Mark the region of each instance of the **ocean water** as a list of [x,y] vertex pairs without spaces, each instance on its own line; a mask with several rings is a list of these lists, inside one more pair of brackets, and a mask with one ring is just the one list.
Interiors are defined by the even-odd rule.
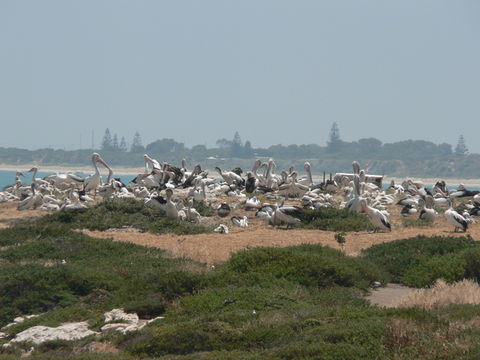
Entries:
[[[15,183],[15,171],[0,171],[0,189],[1,191],[4,187]],[[134,175],[114,174],[116,178],[120,177],[123,182],[127,184],[135,177]],[[30,184],[32,175],[31,173],[24,172],[25,177],[22,178],[23,183],[27,185]],[[54,172],[37,172],[37,178],[42,178],[46,176],[54,174]],[[480,187],[471,186],[467,186],[467,189],[473,191],[480,191]],[[91,173],[74,172],[78,175],[84,177],[91,175]],[[459,184],[454,184],[454,186],[447,187],[451,190],[455,190]],[[384,189],[388,188],[389,184],[384,184]],[[107,175],[102,175],[104,181],[106,179]]]
[[[5,187],[11,185],[15,183],[15,177],[16,171],[0,171],[0,191]],[[115,179],[116,178],[120,177],[123,182],[127,184],[134,179],[135,175],[130,175],[114,174]],[[32,173],[24,172],[25,177],[21,177],[22,181],[25,185],[29,185],[31,183]],[[36,177],[38,178],[42,178],[49,175],[56,174],[53,172],[44,172],[38,171]],[[91,173],[74,172],[78,175],[84,177],[91,175]],[[103,180],[105,181],[108,175],[102,175]]]

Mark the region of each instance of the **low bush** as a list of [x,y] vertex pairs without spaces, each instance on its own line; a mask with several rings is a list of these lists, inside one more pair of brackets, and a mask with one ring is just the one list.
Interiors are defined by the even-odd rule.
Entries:
[[345,209],[325,208],[320,208],[313,210],[305,210],[300,219],[303,222],[298,226],[309,229],[316,229],[340,232],[347,231],[369,231],[374,230],[366,215]]
[[433,225],[433,222],[428,220],[424,220],[417,218],[415,218],[403,217],[402,222],[404,227],[428,227]]
[[318,245],[305,244],[300,246],[281,248],[257,248],[238,252],[217,271],[216,281],[223,283],[230,283],[250,285],[268,284],[277,279],[284,279],[308,287],[322,288],[336,286],[367,288],[372,281],[386,281],[388,275],[377,266],[365,259],[348,257],[338,250]]
[[[419,274],[427,269],[433,273],[437,270],[441,271],[450,260],[455,261],[455,258],[440,258],[445,255],[458,253],[465,249],[474,250],[478,246],[476,242],[467,236],[455,238],[449,237],[441,237],[437,236],[433,237],[418,236],[414,238],[394,241],[373,246],[363,251],[363,257],[387,270],[393,276],[393,280],[399,282],[404,281],[405,273],[410,272],[408,283],[413,285],[424,286],[428,278],[434,281],[432,274]],[[476,262],[474,258],[471,259],[472,268],[476,269]],[[420,269],[414,270],[415,267],[420,265],[424,270]],[[418,281],[414,279],[418,277]]]
[[[74,228],[82,228],[103,231],[112,228],[132,227],[144,231],[156,233],[194,234],[211,232],[213,228],[178,220],[168,220],[161,211],[146,205],[142,201],[131,199],[114,199],[112,200],[103,202],[97,205],[87,209],[70,210],[58,212],[41,218],[39,224],[48,224],[53,223],[64,224]],[[206,208],[201,211],[207,213]]]

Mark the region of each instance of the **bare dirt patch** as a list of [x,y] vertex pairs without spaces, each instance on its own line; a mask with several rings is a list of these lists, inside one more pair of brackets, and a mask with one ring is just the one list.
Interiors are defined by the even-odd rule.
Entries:
[[11,223],[17,220],[22,219],[32,219],[46,214],[46,211],[36,210],[27,210],[21,211],[17,210],[18,202],[14,201],[15,202],[7,202],[0,204],[0,229],[3,228],[9,227]]
[[371,291],[370,295],[364,297],[372,303],[370,304],[382,307],[396,307],[406,298],[418,289],[408,287],[398,284],[388,284],[384,287],[376,288]]
[[[116,241],[131,242],[140,245],[159,248],[169,251],[172,256],[189,258],[212,265],[221,263],[229,259],[230,255],[239,250],[262,246],[275,247],[282,247],[298,245],[305,243],[326,245],[337,249],[341,248],[334,238],[334,232],[317,230],[295,229],[286,230],[273,228],[259,219],[249,219],[251,225],[247,228],[237,228],[229,226],[230,234],[216,234],[218,233],[191,235],[157,234],[114,231],[116,232],[84,231],[88,235],[99,238],[111,238]],[[389,233],[381,233],[353,232],[346,235],[345,253],[349,255],[358,256],[362,250],[374,245],[386,242],[413,237],[418,235],[431,236],[464,236],[464,233],[454,233],[452,227],[440,218],[433,227],[398,228]],[[474,223],[467,233],[471,235],[474,240],[480,240],[479,231],[480,225]]]

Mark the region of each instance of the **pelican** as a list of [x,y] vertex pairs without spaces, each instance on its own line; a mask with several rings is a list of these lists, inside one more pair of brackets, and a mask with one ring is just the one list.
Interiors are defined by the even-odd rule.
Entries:
[[106,183],[109,183],[111,177],[113,173],[112,169],[109,166],[101,157],[98,153],[92,153],[92,162],[95,169],[95,173],[84,180],[84,191],[87,192],[92,190],[95,192],[102,183],[101,175],[98,168],[97,163],[101,163],[103,166],[109,170],[109,174]]
[[245,182],[245,180],[240,176],[234,172],[232,171],[224,172],[219,168],[221,167],[215,167],[215,169],[228,185],[230,185],[234,184],[239,186],[243,186]]
[[65,190],[69,188],[73,185],[79,185],[83,183],[84,179],[83,178],[72,173],[67,173],[61,174],[57,173],[57,174],[47,176],[45,179],[46,180],[53,184],[53,186],[57,188],[58,189]]
[[283,223],[287,224],[287,229],[292,225],[300,223],[302,221],[298,218],[304,213],[302,209],[296,206],[285,205],[283,200],[280,207],[276,208],[272,216],[270,221],[274,226],[279,225]]
[[32,194],[20,202],[17,207],[18,210],[22,210],[35,209],[43,205],[43,195],[35,191],[36,183],[32,181],[31,188]]
[[172,200],[173,192],[171,189],[167,189],[166,192],[167,201],[166,202],[166,208],[165,206],[166,211],[166,215],[168,219],[173,220],[178,219],[178,210],[175,204]]
[[[151,158],[148,154],[144,154],[143,157],[144,157],[145,167],[145,173],[149,173],[153,171],[156,170],[161,170],[161,166],[159,162],[155,159]],[[150,172],[149,165],[148,167],[149,163],[152,167],[152,169]]]
[[460,184],[457,189],[457,190],[450,193],[450,197],[454,198],[455,197],[459,197],[457,198],[464,197],[472,197],[479,194],[480,192],[478,191],[471,191],[466,189],[464,185],[465,184]]
[[222,203],[217,209],[217,212],[218,216],[223,217],[225,217],[229,215],[231,211],[231,210],[230,206],[226,203]]
[[419,202],[419,206],[421,209],[420,213],[419,218],[420,219],[433,222],[436,218],[437,216],[437,212],[432,208],[431,207],[433,203],[433,197],[427,195],[426,200],[420,199]]
[[205,184],[203,180],[201,180],[196,183],[199,184],[199,189],[194,188],[193,193],[193,197],[195,201],[197,201],[202,202],[206,200],[206,189]]
[[353,181],[353,198],[352,198],[347,202],[346,207],[348,209],[357,212],[361,212],[362,210],[360,206],[360,201],[362,198],[360,195],[360,185],[359,176],[356,174],[354,174]]
[[255,189],[256,189],[258,180],[255,178],[254,173],[249,171],[248,173],[247,171],[247,178],[245,186],[246,186],[245,188],[246,192],[250,194],[254,193]]
[[298,183],[311,187],[313,184],[313,179],[311,170],[311,166],[309,162],[305,162],[304,166],[307,176],[306,178],[302,178],[298,180]]
[[31,182],[36,184],[37,185],[46,185],[50,186],[51,184],[47,181],[42,179],[38,179],[37,180],[36,175],[38,171],[38,169],[37,167],[33,167],[27,172],[33,172],[32,177],[32,178]]
[[359,203],[362,211],[366,213],[370,220],[370,221],[374,227],[374,232],[381,230],[391,231],[391,225],[387,216],[386,213],[374,208],[369,206],[366,199],[361,199]]
[[261,207],[261,203],[259,199],[255,196],[253,196],[253,197],[247,200],[245,204],[245,210],[256,210]]
[[458,232],[458,229],[462,228],[463,232],[466,232],[468,228],[468,223],[465,218],[456,211],[453,208],[453,203],[451,199],[449,197],[448,202],[449,208],[445,211],[444,215],[448,222],[453,225],[455,226],[454,232]]
[[223,224],[220,224],[218,227],[213,230],[213,231],[217,233],[221,233],[228,234],[229,232],[229,230],[227,226]]
[[236,216],[232,216],[234,217],[231,217],[231,221],[234,226],[242,227],[243,228],[248,227],[248,220],[247,216],[240,217]]
[[193,205],[193,199],[191,199],[188,201],[188,205],[186,215],[186,219],[191,222],[198,223],[200,222],[201,217],[197,210],[192,207]]

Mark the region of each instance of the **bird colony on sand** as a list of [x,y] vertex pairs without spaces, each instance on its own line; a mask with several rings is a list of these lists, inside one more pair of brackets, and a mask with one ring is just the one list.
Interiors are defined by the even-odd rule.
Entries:
[[[216,166],[214,177],[197,165],[190,171],[186,169],[186,160],[182,161],[181,168],[167,163],[162,163],[146,154],[144,156],[145,171],[137,176],[127,185],[113,175],[113,171],[98,153],[93,153],[91,158],[95,173],[84,178],[73,173],[55,174],[40,179],[36,177],[38,169],[34,167],[28,171],[32,173],[31,185],[24,185],[21,178],[26,176],[21,172],[16,173],[15,184],[6,187],[0,194],[0,202],[18,201],[18,210],[36,209],[52,211],[86,208],[100,199],[104,201],[117,198],[141,198],[147,205],[161,210],[168,219],[202,223],[204,219],[194,207],[196,201],[215,208],[219,217],[227,219],[234,208],[255,211],[255,216],[275,226],[282,225],[289,227],[298,223],[304,210],[326,207],[344,208],[367,215],[376,231],[391,231],[390,215],[387,210],[387,206],[396,204],[402,206],[401,214],[417,214],[419,219],[433,222],[438,215],[434,207],[443,206],[448,209],[443,213],[447,221],[454,226],[454,231],[467,231],[469,223],[475,222],[473,216],[480,216],[480,195],[478,191],[469,191],[461,184],[456,191],[449,191],[444,181],[438,181],[432,189],[426,188],[422,182],[406,179],[400,186],[393,181],[385,191],[376,183],[369,182],[370,176],[354,161],[352,174],[337,174],[334,179],[318,184],[314,183],[310,164],[306,162],[304,168],[307,176],[299,178],[293,166],[277,174],[274,159],[264,162],[257,160],[246,174],[239,168],[227,172]],[[464,197],[471,199],[465,205],[465,211],[461,214],[453,209],[454,199]],[[248,216],[231,216],[230,221],[231,226],[248,227]],[[97,164],[100,164],[108,170],[108,178],[104,183]],[[222,224],[213,231],[220,233],[228,233],[228,227]],[[285,204],[286,200],[297,205]]]

